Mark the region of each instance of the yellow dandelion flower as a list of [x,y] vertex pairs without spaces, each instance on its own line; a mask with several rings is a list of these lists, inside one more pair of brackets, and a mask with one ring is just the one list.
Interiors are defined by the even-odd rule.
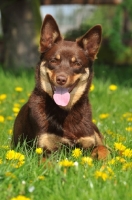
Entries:
[[26,100],[24,99],[20,99],[19,102],[21,103],[25,103]]
[[0,115],[0,123],[2,123],[6,120],[5,119],[4,117]]
[[130,117],[128,118],[127,119],[128,122],[132,122],[132,117]]
[[41,148],[36,148],[35,152],[38,154],[42,154],[43,153],[43,149]]
[[132,162],[128,162],[124,164],[122,168],[122,170],[132,169]]
[[13,131],[14,130],[10,129],[8,130],[8,134],[12,135]]
[[114,145],[115,149],[121,151],[123,151],[127,148],[121,143],[119,143],[115,142]]
[[5,118],[9,121],[13,120],[13,117],[12,116],[8,116]]
[[80,157],[82,154],[82,152],[80,148],[75,148],[72,152],[72,156],[76,158]]
[[15,179],[16,177],[13,173],[9,172],[6,172],[5,175],[6,177],[10,177]]
[[15,113],[17,113],[21,110],[17,107],[13,107],[13,112]]
[[0,159],[0,164],[2,164],[2,159]]
[[93,121],[91,122],[96,123],[96,120],[94,119],[91,120]]
[[110,176],[114,176],[114,172],[111,168],[107,166],[107,170]]
[[20,106],[20,104],[18,103],[14,103],[14,107],[19,108]]
[[39,181],[40,180],[44,180],[45,178],[45,177],[41,175],[42,176],[38,176]]
[[93,91],[95,87],[93,83],[90,87],[90,91]]
[[0,100],[5,100],[7,97],[7,95],[5,94],[1,94],[0,96]]
[[104,172],[100,171],[97,170],[95,173],[95,177],[98,179],[99,178],[103,179],[105,182],[109,177],[107,176],[109,175]]
[[11,200],[31,200],[31,199],[22,195],[19,195],[16,197],[11,198]]
[[113,84],[112,83],[109,87],[109,90],[113,91],[117,90],[117,86]]
[[23,88],[21,87],[17,87],[16,86],[15,91],[20,92],[24,91],[23,90]]
[[132,157],[132,149],[128,148],[124,150],[122,154],[124,156],[130,158]]
[[108,161],[109,166],[110,165],[114,165],[116,161],[114,158]]
[[128,112],[126,113],[125,114],[124,112],[123,117],[126,118],[132,117],[132,113]]
[[9,149],[9,146],[7,145],[2,145],[1,148],[7,150]]
[[14,168],[18,168],[22,166],[25,162],[24,160],[18,160],[17,163],[13,163],[12,165]]
[[69,167],[74,166],[74,162],[72,161],[68,161],[70,160],[66,159],[59,162],[59,164],[60,166],[65,167]]
[[125,163],[127,161],[123,158],[118,156],[115,157],[116,161],[117,161],[121,163]]
[[128,127],[127,126],[126,131],[131,132],[132,131],[132,127]]
[[25,160],[25,156],[22,154],[14,151],[14,150],[11,150],[7,151],[6,155],[6,159],[9,160],[17,160],[21,161]]
[[15,153],[17,153],[13,150],[9,150],[6,154],[6,158],[7,160],[11,160],[14,159]]
[[105,119],[109,117],[109,114],[107,113],[105,114],[100,114],[99,117],[101,119]]
[[82,157],[82,164],[86,164],[90,166],[93,166],[93,159],[90,157]]

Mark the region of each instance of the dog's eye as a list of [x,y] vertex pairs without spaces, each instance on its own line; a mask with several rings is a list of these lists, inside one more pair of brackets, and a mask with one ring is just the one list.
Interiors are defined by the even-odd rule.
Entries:
[[75,68],[79,68],[83,65],[79,62],[77,61],[73,63],[72,62],[72,66]]
[[57,59],[51,59],[50,62],[52,64],[56,64],[57,63]]

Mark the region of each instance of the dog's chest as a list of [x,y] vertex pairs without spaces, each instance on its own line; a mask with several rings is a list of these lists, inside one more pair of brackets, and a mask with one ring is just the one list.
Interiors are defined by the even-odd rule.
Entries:
[[49,119],[49,126],[47,131],[40,134],[38,138],[38,146],[48,150],[51,151],[57,150],[57,149],[63,145],[67,145],[72,147],[78,145],[83,147],[84,148],[88,148],[94,144],[94,137],[90,135],[93,135],[93,131],[90,125],[90,121],[88,119],[86,115],[83,115],[82,117],[81,113],[77,112],[76,114],[63,117],[63,115],[61,120],[57,118],[53,117],[51,121]]

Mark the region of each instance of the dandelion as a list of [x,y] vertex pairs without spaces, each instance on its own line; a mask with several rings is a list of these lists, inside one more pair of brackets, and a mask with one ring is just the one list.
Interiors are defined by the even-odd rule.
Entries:
[[16,86],[15,91],[20,92],[24,91],[23,90],[23,88],[21,87],[17,87]]
[[93,83],[90,87],[90,91],[93,91],[95,87]]
[[82,164],[87,164],[89,166],[93,166],[93,159],[90,157],[82,157]]
[[2,164],[2,159],[0,159],[0,164]]
[[126,113],[124,113],[123,116],[125,118],[132,117],[132,113],[128,112]]
[[13,150],[9,150],[6,154],[6,158],[7,160],[11,160],[14,159],[14,156],[16,152]]
[[43,152],[42,148],[36,148],[35,152],[38,154],[42,154]]
[[91,122],[96,123],[96,120],[94,119],[91,120],[93,121]]
[[8,134],[12,135],[13,130],[11,129],[9,129],[8,132]]
[[112,83],[109,87],[109,90],[113,91],[117,90],[117,86],[113,84]]
[[7,95],[5,94],[1,94],[0,96],[0,100],[5,100],[7,97]]
[[41,175],[42,176],[38,176],[39,181],[40,180],[44,180],[45,178],[45,177]]
[[75,148],[72,152],[72,156],[75,158],[77,158],[81,156],[82,154],[82,153],[81,149],[77,148]]
[[10,172],[6,172],[5,175],[6,177],[10,177],[14,179],[17,177],[12,173]]
[[20,109],[17,107],[13,107],[13,111],[14,113],[18,113]]
[[25,99],[20,99],[19,102],[21,103],[25,103]]
[[7,119],[9,121],[13,120],[13,117],[11,116],[7,116],[6,120]]
[[115,149],[120,151],[122,152],[127,148],[121,143],[116,143],[115,141],[114,145]]
[[103,179],[105,182],[109,177],[107,176],[109,175],[104,172],[100,171],[96,171],[95,173],[95,177],[98,179],[99,178]]
[[107,113],[105,114],[100,114],[99,117],[101,119],[105,119],[109,117],[109,114]]
[[128,122],[132,122],[132,117],[130,117],[128,118],[127,119]]
[[1,148],[7,150],[9,149],[9,146],[7,145],[2,145]]
[[25,162],[25,156],[23,154],[16,152],[13,150],[9,150],[8,152],[7,150],[6,157],[7,160],[12,160],[17,161],[11,165],[14,166],[12,167],[18,168],[22,166]]
[[122,170],[132,169],[132,162],[128,162],[124,164],[122,168]]
[[126,131],[131,132],[132,131],[132,127],[128,127],[127,126]]
[[124,150],[122,154],[124,156],[130,158],[132,157],[132,149],[128,148]]
[[0,123],[2,123],[6,120],[5,119],[4,117],[0,115]]
[[14,103],[14,107],[15,107],[19,108],[20,106],[20,104],[18,103]]
[[16,197],[11,198],[11,200],[31,200],[31,199],[22,195],[19,195]]
[[59,165],[65,167],[69,167],[74,166],[74,162],[72,161],[67,160],[69,159],[65,159],[61,161],[60,160]]

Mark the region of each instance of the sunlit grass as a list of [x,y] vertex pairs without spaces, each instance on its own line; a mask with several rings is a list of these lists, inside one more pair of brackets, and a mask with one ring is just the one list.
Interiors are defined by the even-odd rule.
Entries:
[[[51,200],[82,200],[86,199],[91,200],[118,200],[128,200],[132,199],[132,93],[131,86],[132,86],[130,78],[126,78],[126,72],[118,73],[116,74],[116,69],[109,71],[104,67],[98,69],[95,66],[95,75],[92,88],[89,94],[93,112],[93,120],[97,125],[103,134],[104,138],[105,144],[110,147],[112,154],[106,161],[98,161],[91,159],[89,150],[86,152],[81,149],[71,149],[67,152],[64,147],[62,151],[54,153],[50,158],[42,162],[42,152],[41,148],[27,150],[24,145],[12,151],[11,151],[10,146],[13,124],[16,116],[20,108],[27,100],[34,86],[34,76],[33,72],[29,73],[23,72],[19,73],[17,76],[12,73],[4,72],[0,69],[0,198],[6,200],[42,200],[46,199]],[[100,71],[96,72],[97,71],[102,69],[102,76]]]

